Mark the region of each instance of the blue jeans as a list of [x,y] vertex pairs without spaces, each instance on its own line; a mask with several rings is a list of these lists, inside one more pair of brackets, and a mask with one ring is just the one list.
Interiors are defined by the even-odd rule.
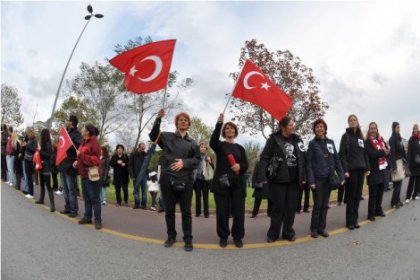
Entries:
[[65,202],[65,211],[69,211],[68,212],[77,214],[78,210],[78,206],[77,193],[78,185],[77,176],[74,176],[63,173],[60,173],[61,182],[63,195]]
[[102,222],[101,217],[101,202],[100,198],[101,188],[101,184],[99,180],[95,182],[91,181],[87,178],[82,178],[82,192],[84,200],[85,207],[85,211],[84,218],[87,220],[91,221],[92,217],[92,208],[94,213],[95,219],[95,223]]
[[15,180],[14,167],[15,156],[11,155],[6,155],[7,173],[7,178],[8,182],[12,183],[14,185],[16,184]]
[[25,169],[25,164],[23,159],[22,163],[22,167],[24,178],[24,182],[22,190],[26,192],[28,192],[29,189],[28,182]]
[[101,201],[102,201],[106,202],[107,200],[107,187],[101,187],[101,197],[100,195]]
[[134,192],[135,204],[136,206],[140,206],[140,201],[139,192],[140,186],[141,188],[141,196],[142,194],[141,203],[141,207],[144,207],[144,209],[147,205],[147,178],[144,178],[144,179],[140,181],[140,184],[136,185],[136,180],[134,180]]

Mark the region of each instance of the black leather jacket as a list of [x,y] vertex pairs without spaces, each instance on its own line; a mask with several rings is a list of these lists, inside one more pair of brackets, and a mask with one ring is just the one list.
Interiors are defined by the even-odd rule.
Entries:
[[[162,174],[169,174],[175,177],[183,178],[188,176],[192,181],[193,172],[197,167],[200,161],[200,156],[199,147],[195,141],[186,134],[183,138],[177,130],[175,133],[169,132],[161,132],[157,143],[162,150]],[[158,117],[154,123],[152,130],[149,135],[151,141],[155,141],[159,135],[161,121]],[[175,159],[182,159],[184,168],[176,172],[171,170],[170,165],[175,162]]]

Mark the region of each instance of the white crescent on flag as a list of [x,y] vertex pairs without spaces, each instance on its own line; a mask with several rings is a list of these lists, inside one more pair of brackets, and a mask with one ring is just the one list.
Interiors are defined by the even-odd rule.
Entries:
[[162,70],[163,66],[163,64],[161,58],[157,56],[148,56],[140,61],[140,63],[144,61],[149,60],[153,61],[155,64],[155,69],[154,71],[149,77],[145,78],[140,78],[138,79],[144,82],[148,82],[153,80],[159,76]]
[[254,87],[249,86],[248,81],[249,78],[255,75],[260,75],[258,76],[264,77],[264,75],[257,71],[251,71],[245,75],[243,82],[244,88],[249,90],[250,89],[256,88]]
[[59,147],[62,148],[64,147],[65,143],[65,138],[62,136],[60,136],[59,139]]

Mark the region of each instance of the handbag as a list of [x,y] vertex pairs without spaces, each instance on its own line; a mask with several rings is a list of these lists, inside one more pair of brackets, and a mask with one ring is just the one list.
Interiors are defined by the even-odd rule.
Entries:
[[414,161],[416,165],[419,165],[420,163],[420,155],[418,154],[416,154],[415,157]]
[[402,181],[406,176],[404,168],[404,164],[402,159],[398,159],[396,162],[396,169],[392,171],[391,175],[393,183],[394,182]]
[[223,189],[227,189],[231,187],[230,184],[229,179],[227,175],[228,174],[223,174],[219,177],[218,181],[219,180],[220,185]]
[[336,171],[334,170],[332,170],[332,173],[330,170],[329,177],[329,184],[332,190],[336,190],[341,183],[338,175]]
[[172,176],[170,178],[170,184],[173,191],[178,192],[182,192],[186,190],[186,183],[184,179],[179,178]]
[[214,171],[212,166],[206,161],[204,170],[203,171],[203,175],[205,180],[208,181],[212,180],[214,176]]
[[92,167],[88,167],[88,177],[90,181],[95,182],[100,180],[100,177],[99,170],[98,166],[90,166]]
[[41,158],[40,151],[41,150],[37,149],[34,154],[32,159],[35,164],[35,171],[39,171],[42,170],[43,167]]

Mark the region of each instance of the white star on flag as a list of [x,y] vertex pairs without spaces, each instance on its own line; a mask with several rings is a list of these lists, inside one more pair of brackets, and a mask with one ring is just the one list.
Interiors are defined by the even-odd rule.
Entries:
[[134,76],[137,71],[138,71],[135,67],[135,65],[133,65],[133,66],[130,70],[129,74],[132,76]]
[[261,88],[266,90],[267,92],[268,90],[271,86],[270,87],[266,81],[265,83],[261,83]]

